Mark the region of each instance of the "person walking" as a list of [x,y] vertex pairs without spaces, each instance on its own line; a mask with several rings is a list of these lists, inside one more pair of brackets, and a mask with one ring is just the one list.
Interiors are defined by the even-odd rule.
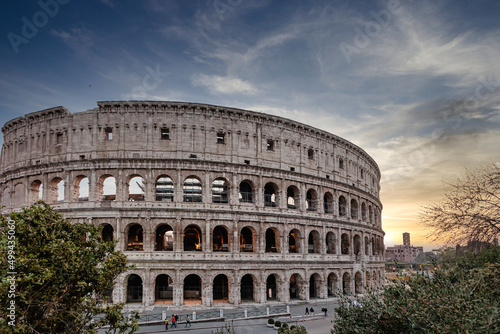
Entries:
[[175,316],[175,314],[172,314],[172,321],[171,328],[174,328],[174,325],[176,329],[177,327]]
[[191,324],[189,315],[186,315],[186,323],[185,327],[187,327],[189,325],[190,328],[191,326]]
[[309,309],[307,306],[305,309],[305,315],[309,315]]
[[165,320],[165,329],[168,330],[168,326],[169,322],[167,317]]

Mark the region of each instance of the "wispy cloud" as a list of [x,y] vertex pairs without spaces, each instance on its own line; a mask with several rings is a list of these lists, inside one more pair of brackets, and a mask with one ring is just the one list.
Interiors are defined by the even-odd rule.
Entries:
[[204,86],[214,93],[231,94],[235,93],[249,95],[255,95],[258,91],[258,89],[250,83],[245,81],[238,78],[226,77],[211,75],[200,74],[192,76],[192,81],[193,85],[198,86]]

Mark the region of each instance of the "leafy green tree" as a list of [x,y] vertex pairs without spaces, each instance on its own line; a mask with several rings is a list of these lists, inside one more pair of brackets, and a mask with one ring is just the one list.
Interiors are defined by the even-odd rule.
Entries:
[[[129,319],[122,314],[123,304],[109,305],[103,302],[113,287],[114,278],[128,269],[125,255],[114,249],[117,242],[104,242],[99,227],[86,223],[71,223],[45,203],[40,202],[18,212],[12,213],[9,218],[1,216],[1,225],[0,248],[2,253],[0,270],[1,274],[0,293],[0,332],[25,333],[96,333],[97,329],[108,325],[107,333],[132,333],[138,329],[136,316]],[[15,304],[15,311],[8,310],[13,300]],[[13,281],[8,278],[15,278],[15,287]]]
[[382,295],[371,293],[364,297],[359,299],[357,305],[347,298],[341,300],[339,307],[335,309],[337,317],[331,333],[500,333],[500,248],[492,248],[483,250],[478,256],[468,253],[464,255],[460,255],[454,260],[449,260],[438,269],[434,270],[431,277],[420,276],[408,282],[398,282],[385,287]]
[[278,334],[307,334],[307,331],[305,327],[300,325],[294,326],[293,325],[289,327],[280,327],[279,331],[278,329]]

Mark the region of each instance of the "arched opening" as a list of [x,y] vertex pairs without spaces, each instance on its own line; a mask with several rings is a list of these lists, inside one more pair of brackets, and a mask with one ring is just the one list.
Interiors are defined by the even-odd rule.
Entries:
[[371,240],[372,255],[376,255],[376,251],[375,240],[373,236]]
[[347,273],[344,273],[342,277],[343,289],[343,293],[344,295],[348,295],[351,293],[350,284],[350,274],[346,272]]
[[102,233],[101,232],[103,241],[107,242],[115,240],[114,239],[114,230],[111,224],[106,224],[103,226]]
[[349,237],[345,232],[341,237],[341,254],[346,255],[350,254],[350,242]]
[[278,186],[271,182],[270,182],[265,185],[264,190],[264,205],[270,207],[277,207],[278,205],[278,196],[279,190]]
[[289,236],[289,253],[299,253],[301,252],[300,245],[300,231],[296,229],[294,229],[290,231]]
[[364,201],[361,205],[361,217],[363,221],[366,221],[367,211],[366,205]]
[[319,275],[319,274],[316,273],[310,276],[309,285],[309,295],[311,299],[318,298],[321,285],[321,279]]
[[254,250],[254,246],[253,233],[251,229],[247,227],[243,227],[240,233],[240,252],[253,252]]
[[351,202],[351,218],[354,219],[358,219],[358,202],[354,199],[352,199]]
[[324,209],[324,213],[333,213],[333,196],[330,192],[326,192],[324,195],[323,204]]
[[128,185],[128,200],[131,201],[144,201],[145,199],[145,190],[144,179],[140,176],[134,176],[132,177],[131,177],[127,185]]
[[372,224],[373,224],[373,210],[371,205],[370,204],[368,208],[369,214],[369,223]]
[[341,216],[345,216],[346,214],[346,200],[344,196],[340,196],[339,199],[339,215]]
[[128,231],[127,246],[126,250],[131,251],[142,251],[143,249],[143,230],[141,225],[139,224],[134,224],[130,226]]
[[213,285],[213,300],[216,301],[221,302],[225,301],[226,302],[228,301],[229,291],[229,287],[228,280],[227,276],[223,274],[219,274],[214,278]]
[[154,250],[157,251],[173,251],[173,245],[174,239],[173,234],[173,230],[171,226],[167,224],[162,224],[164,225],[161,225],[156,228],[155,239],[155,246]]
[[169,303],[173,303],[173,281],[171,277],[165,274],[161,274],[157,276],[155,284],[155,302]]
[[225,227],[221,226],[216,226],[213,231],[213,251],[216,252],[228,252],[229,249],[228,244],[228,233]]
[[72,199],[78,201],[88,201],[89,199],[89,178],[84,175],[79,175],[74,179],[73,186],[72,195]]
[[49,202],[51,203],[60,202],[64,201],[64,196],[65,184],[63,179],[62,181],[62,178],[57,177],[53,179],[50,183]]
[[293,186],[289,186],[287,189],[287,208],[290,209],[297,209],[299,205],[300,201],[299,191],[297,187]]
[[274,253],[279,252],[279,249],[277,241],[277,237],[275,232],[273,228],[268,228],[266,231],[266,247],[265,251],[268,252],[272,252]]
[[275,274],[272,274],[267,277],[266,284],[266,299],[267,301],[278,300],[278,298],[277,279]]
[[183,200],[185,202],[202,202],[202,188],[201,181],[195,177],[191,176],[191,177],[186,178],[183,185],[183,195],[184,193]]
[[361,272],[357,271],[355,275],[355,292],[356,294],[360,294],[363,292],[362,285],[363,281],[362,280],[362,276]]
[[127,303],[142,303],[143,289],[143,283],[141,277],[135,274],[133,274],[128,277],[127,284]]
[[317,192],[313,189],[309,189],[306,194],[306,210],[309,211],[316,211],[317,209],[318,200],[317,199]]
[[173,181],[170,177],[166,176],[161,176],[157,178],[155,186],[155,197],[156,201],[173,202],[174,200],[174,185]]
[[320,253],[320,238],[319,233],[315,230],[314,230],[309,233],[308,242],[308,253]]
[[354,247],[354,253],[355,255],[359,255],[361,250],[361,241],[360,236],[356,234],[353,239]]
[[253,203],[253,189],[252,184],[246,181],[244,181],[240,183],[239,188],[239,201],[243,203]]
[[116,181],[114,177],[109,175],[102,175],[99,179],[99,181],[97,185],[97,188],[98,198],[100,198],[104,201],[112,201],[116,200]]
[[338,289],[337,285],[338,283],[338,279],[336,274],[334,273],[330,273],[328,277],[328,284],[327,282],[328,290],[328,297],[332,297],[336,296],[336,293]]
[[31,204],[43,199],[43,185],[41,181],[40,180],[36,180],[31,183],[30,188],[29,203]]
[[201,251],[202,249],[202,235],[201,230],[198,226],[194,225],[188,225],[184,230],[184,251]]
[[327,254],[336,254],[336,238],[334,233],[332,232],[328,232],[326,238],[326,244]]
[[253,275],[247,274],[242,277],[240,286],[241,300],[243,302],[253,302],[254,300],[254,280],[252,276]]
[[302,279],[300,275],[298,274],[292,274],[290,278],[289,287],[290,300],[291,299],[302,299],[302,297],[300,293],[300,289],[302,286]]
[[202,283],[201,279],[198,275],[194,274],[189,274],[191,275],[186,276],[184,280],[184,286],[183,290],[184,298],[184,304],[200,304],[202,300]]
[[218,178],[213,181],[212,186],[212,203],[222,203],[224,204],[229,202],[228,181],[223,178]]
[[370,289],[371,285],[370,277],[370,273],[368,272],[366,272],[366,289]]

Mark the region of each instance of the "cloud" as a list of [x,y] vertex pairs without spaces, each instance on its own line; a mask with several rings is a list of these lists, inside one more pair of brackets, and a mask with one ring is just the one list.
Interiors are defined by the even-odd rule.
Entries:
[[230,77],[225,77],[213,75],[198,74],[192,77],[191,81],[194,86],[204,86],[208,88],[212,93],[233,94],[255,95],[259,91],[256,87],[250,83],[245,81],[238,78]]
[[87,29],[83,28],[70,28],[72,29],[59,31],[57,30],[51,30],[51,34],[56,37],[63,41],[65,44],[78,53],[86,53],[94,46],[95,36],[93,32]]

